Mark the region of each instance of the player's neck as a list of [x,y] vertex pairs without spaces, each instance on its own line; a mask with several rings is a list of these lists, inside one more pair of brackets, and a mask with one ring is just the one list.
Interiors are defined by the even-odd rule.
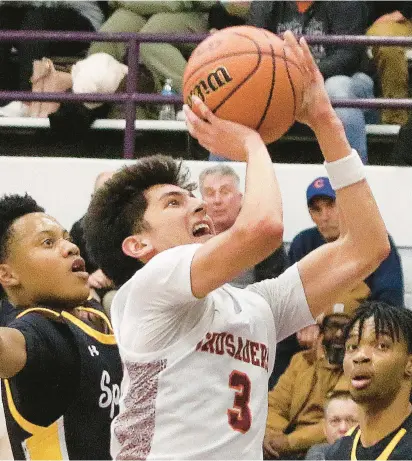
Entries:
[[412,411],[412,406],[409,402],[409,393],[400,391],[393,401],[389,405],[385,407],[377,405],[373,406],[362,406],[360,422],[361,435],[360,439],[363,446],[368,447],[374,445],[398,428],[409,415]]

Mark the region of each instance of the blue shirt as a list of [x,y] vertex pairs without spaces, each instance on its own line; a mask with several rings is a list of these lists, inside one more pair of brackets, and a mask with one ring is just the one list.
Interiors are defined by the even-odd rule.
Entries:
[[[404,306],[404,287],[403,276],[400,258],[398,252],[391,236],[389,236],[391,250],[389,255],[372,274],[364,280],[371,292],[369,299],[376,301],[382,301],[395,306]],[[291,264],[296,262],[315,249],[326,243],[316,226],[302,231],[293,239],[289,251],[289,257]]]

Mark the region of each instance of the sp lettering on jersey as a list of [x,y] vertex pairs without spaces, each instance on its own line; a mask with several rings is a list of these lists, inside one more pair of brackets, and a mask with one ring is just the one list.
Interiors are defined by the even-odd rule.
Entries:
[[116,405],[118,408],[120,397],[120,390],[119,385],[115,383],[111,385],[111,379],[109,373],[105,370],[103,370],[101,379],[100,383],[100,387],[102,392],[99,398],[99,407],[104,409],[110,407],[110,417],[113,418],[115,414]]
[[88,347],[89,351],[91,356],[94,357],[92,356],[97,356],[99,355],[99,351],[97,349],[95,345],[91,345],[89,346]]

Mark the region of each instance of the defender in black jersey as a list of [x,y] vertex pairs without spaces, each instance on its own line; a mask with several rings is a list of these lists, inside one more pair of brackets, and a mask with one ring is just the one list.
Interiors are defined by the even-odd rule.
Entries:
[[350,391],[353,399],[360,406],[360,424],[351,430],[348,434],[326,450],[325,458],[336,460],[401,460],[412,459],[412,406],[410,402],[412,383],[412,311],[406,308],[400,309],[378,302],[364,302],[350,323],[346,332],[346,348],[344,362],[344,371],[350,382]]
[[70,240],[69,234],[30,197],[13,195],[0,198],[0,283],[5,295],[1,303],[0,354],[0,376],[2,380],[2,394],[9,437],[15,459],[110,459],[110,424],[118,409],[122,369],[118,351],[109,321],[97,304],[87,300],[89,292],[84,264],[78,249]]

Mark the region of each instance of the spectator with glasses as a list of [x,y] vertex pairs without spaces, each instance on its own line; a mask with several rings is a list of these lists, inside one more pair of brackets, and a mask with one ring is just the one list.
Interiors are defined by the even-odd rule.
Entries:
[[348,383],[343,374],[342,364],[344,352],[343,331],[350,318],[344,314],[332,314],[325,317],[319,327],[319,335],[312,348],[295,354],[289,366],[269,395],[269,402],[266,432],[264,440],[264,451],[265,459],[302,459],[309,448],[316,444],[326,442],[323,424],[323,409],[326,397],[331,392],[348,391]]

